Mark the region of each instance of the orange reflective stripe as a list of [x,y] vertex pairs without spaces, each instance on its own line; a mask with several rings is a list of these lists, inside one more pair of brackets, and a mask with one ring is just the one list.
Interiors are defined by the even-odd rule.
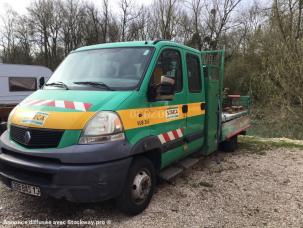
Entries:
[[188,113],[186,114],[182,113],[182,108],[183,104],[164,106],[145,108],[134,109],[120,110],[118,112],[123,123],[124,129],[131,129],[149,126],[152,125],[164,123],[172,121],[184,119],[184,118],[197,116],[205,114],[205,110],[201,110],[201,101],[196,103],[192,103],[188,104]]
[[[205,110],[201,110],[201,102],[193,103],[188,104],[188,113],[186,114],[182,113],[182,108],[183,104],[164,106],[145,108],[131,109],[121,110],[117,111],[122,121],[125,130],[137,128],[179,120],[181,120],[187,117],[192,117],[206,114]],[[13,124],[24,126],[40,128],[75,130],[80,130],[84,128],[87,122],[96,112],[68,112],[36,111],[24,108],[17,108],[11,120]]]

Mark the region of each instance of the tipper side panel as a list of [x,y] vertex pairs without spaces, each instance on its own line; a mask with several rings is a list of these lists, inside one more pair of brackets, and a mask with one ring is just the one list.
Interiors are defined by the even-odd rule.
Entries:
[[207,154],[217,150],[220,141],[221,135],[221,118],[220,118],[222,107],[223,78],[224,72],[224,50],[218,50],[214,51],[201,51],[202,58],[203,70],[203,74],[205,78],[206,100],[206,119],[205,134],[206,138],[204,147],[203,151]]

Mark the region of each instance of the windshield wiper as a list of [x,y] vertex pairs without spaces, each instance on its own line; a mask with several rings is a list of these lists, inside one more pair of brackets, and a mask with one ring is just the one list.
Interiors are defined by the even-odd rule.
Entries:
[[69,87],[64,83],[60,81],[58,81],[56,82],[47,83],[44,85],[49,86],[62,87],[66,89],[67,90],[69,90]]
[[75,84],[84,85],[88,85],[102,87],[107,88],[105,89],[113,91],[115,90],[104,83],[103,82],[89,81],[80,81],[78,82],[72,82]]

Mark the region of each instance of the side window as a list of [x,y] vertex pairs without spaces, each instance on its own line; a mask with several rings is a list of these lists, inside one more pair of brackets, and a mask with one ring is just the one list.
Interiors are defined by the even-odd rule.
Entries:
[[167,49],[162,52],[158,60],[151,79],[151,85],[156,85],[160,83],[161,81],[161,76],[165,76],[173,78],[175,81],[175,88],[176,92],[180,92],[182,89],[182,75],[181,58],[180,53],[176,50],[171,49]]
[[37,90],[37,83],[36,78],[26,77],[28,78],[22,77],[10,77],[9,80],[9,91],[12,92],[29,91],[33,91]]
[[201,74],[200,70],[201,70],[199,58],[196,56],[191,54],[187,54],[186,58],[187,66],[188,83],[189,89],[190,92],[197,93],[201,92]]

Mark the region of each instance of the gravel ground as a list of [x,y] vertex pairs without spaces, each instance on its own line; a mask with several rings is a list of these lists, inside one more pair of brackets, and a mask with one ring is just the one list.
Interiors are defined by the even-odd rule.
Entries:
[[23,222],[33,220],[70,223],[69,219],[75,222],[101,222],[103,227],[255,227],[303,227],[303,150],[298,148],[278,148],[254,149],[253,145],[247,146],[242,143],[236,153],[228,153],[218,152],[203,159],[192,168],[175,178],[169,183],[162,183],[157,186],[157,190],[149,207],[140,215],[133,217],[128,217],[120,213],[115,207],[114,203],[110,201],[100,204],[76,204],[48,199],[42,200],[11,191],[4,186],[0,184],[0,223],[4,227],[21,227],[17,225],[6,225],[12,222]]

